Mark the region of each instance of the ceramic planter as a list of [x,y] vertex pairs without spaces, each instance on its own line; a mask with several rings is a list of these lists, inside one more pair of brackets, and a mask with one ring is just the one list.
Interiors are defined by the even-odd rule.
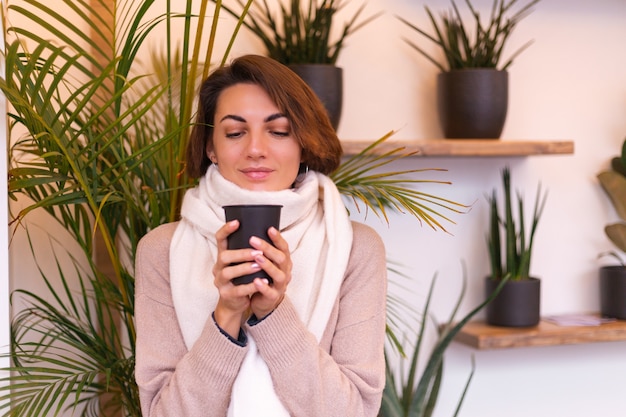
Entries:
[[342,69],[333,65],[321,64],[293,64],[288,66],[305,81],[317,95],[320,99],[328,112],[332,126],[337,130],[341,116],[342,109],[343,87],[343,73]]
[[[529,327],[537,325],[540,320],[540,280],[536,278],[530,278],[525,280],[509,281],[504,285],[500,292],[486,307],[486,322],[491,325],[510,327]],[[485,287],[487,295],[491,294],[497,288],[499,281],[487,277]]]
[[437,81],[437,89],[438,111],[441,127],[446,138],[473,138],[496,139],[500,138],[506,118],[508,103],[508,72],[489,68],[477,68],[475,69],[462,69],[439,73]]
[[626,320],[626,268],[620,265],[614,266],[605,266],[600,268],[599,276],[600,284],[600,311],[603,316]]

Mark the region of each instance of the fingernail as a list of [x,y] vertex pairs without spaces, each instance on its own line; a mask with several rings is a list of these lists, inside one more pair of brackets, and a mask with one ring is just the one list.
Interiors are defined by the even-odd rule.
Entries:
[[267,285],[269,285],[269,280],[265,278],[263,278],[262,281]]
[[257,245],[260,244],[260,239],[257,237],[256,236],[252,236],[250,239],[250,243],[253,245]]
[[251,269],[254,269],[255,270],[260,268],[258,264],[256,263],[252,263],[251,265]]
[[262,256],[263,254],[263,252],[259,250],[255,250],[251,251],[251,256],[254,257]]

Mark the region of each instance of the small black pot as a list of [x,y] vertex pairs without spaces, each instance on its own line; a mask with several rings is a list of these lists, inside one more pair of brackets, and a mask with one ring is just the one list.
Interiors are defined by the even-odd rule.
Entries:
[[[528,279],[515,281],[509,281],[505,283],[499,294],[486,306],[486,322],[491,325],[510,327],[529,327],[537,325],[540,320],[540,280],[532,277]],[[487,277],[486,280],[486,293],[488,297],[496,289],[500,282]]]
[[315,93],[322,102],[328,113],[332,126],[337,130],[341,116],[342,111],[343,85],[343,73],[342,68],[327,64],[293,64],[288,67],[301,77]]
[[624,320],[626,319],[626,267],[619,265],[614,266],[605,266],[600,268],[599,278],[600,280],[600,311],[603,316]]
[[438,112],[443,133],[446,138],[475,138],[496,139],[500,138],[506,118],[508,105],[508,72],[487,68],[477,68],[475,69],[462,69],[439,73],[437,81]]

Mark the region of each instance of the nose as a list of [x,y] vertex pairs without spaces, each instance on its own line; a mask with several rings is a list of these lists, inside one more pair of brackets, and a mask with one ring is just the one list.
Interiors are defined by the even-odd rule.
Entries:
[[246,150],[247,152],[247,156],[254,159],[264,157],[266,156],[268,145],[268,139],[262,132],[254,130],[256,131],[251,131],[248,137],[248,142]]

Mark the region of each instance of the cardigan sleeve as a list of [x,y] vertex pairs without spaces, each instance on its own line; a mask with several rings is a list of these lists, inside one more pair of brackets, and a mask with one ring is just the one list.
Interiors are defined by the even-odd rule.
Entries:
[[287,297],[269,317],[248,329],[256,342],[260,353],[269,368],[277,394],[292,416],[303,417],[373,417],[378,415],[385,381],[384,342],[385,336],[387,275],[385,250],[381,239],[371,228],[354,222],[354,239],[348,267],[335,309],[335,323],[329,323],[323,339],[330,339],[329,347],[321,346],[299,318],[293,306]]
[[247,349],[232,342],[222,334],[210,316],[198,341],[188,351],[179,327],[173,304],[169,282],[169,246],[175,225],[169,224],[160,227],[149,233],[141,240],[137,250],[136,267],[135,319],[137,331],[135,376],[139,391],[143,417],[185,416],[190,417],[211,415],[226,416],[233,384]]

